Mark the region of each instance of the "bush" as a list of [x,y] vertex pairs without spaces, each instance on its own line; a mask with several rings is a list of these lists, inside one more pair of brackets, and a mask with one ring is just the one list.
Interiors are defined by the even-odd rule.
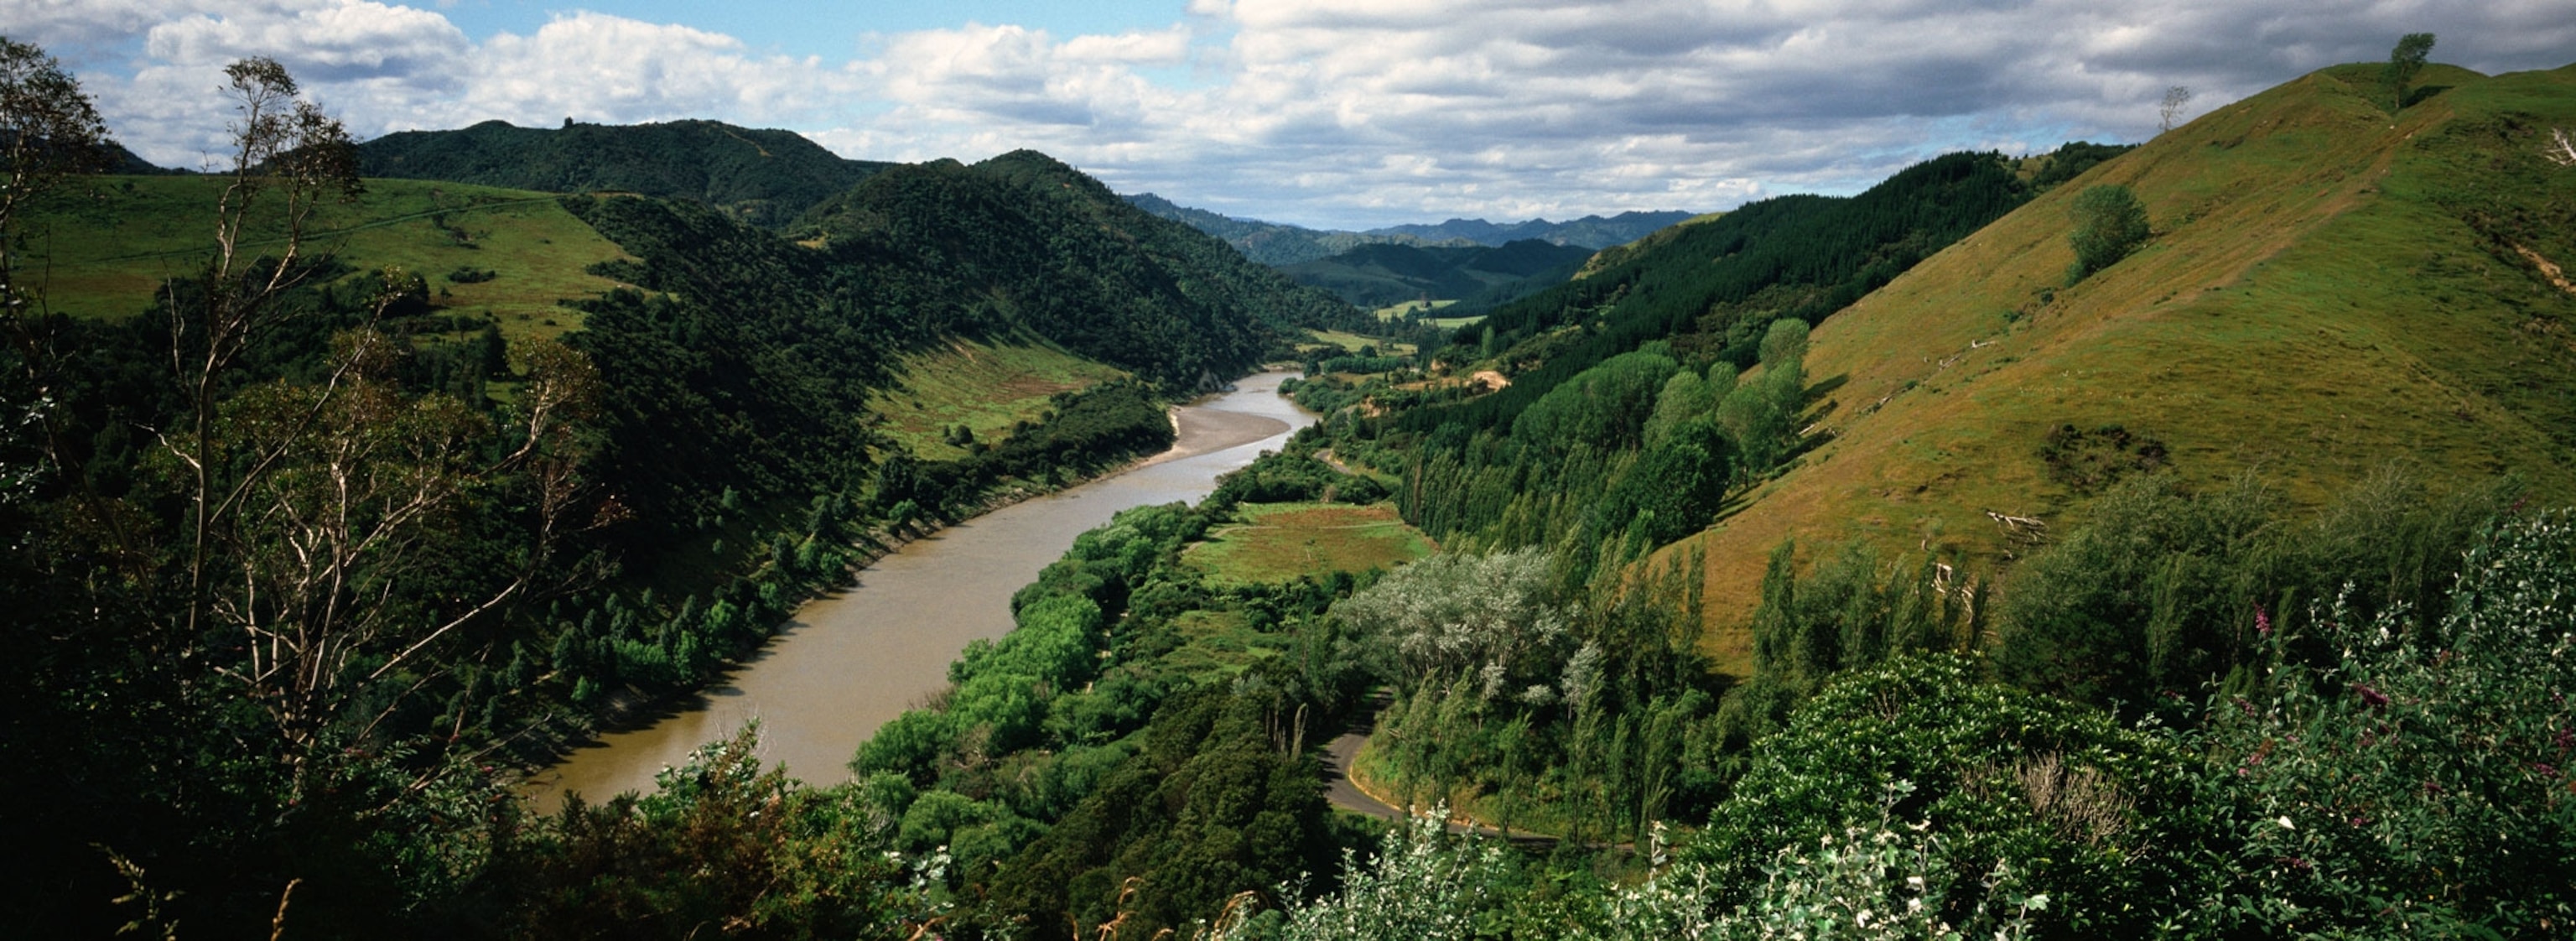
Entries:
[[2070,281],[2080,280],[2119,261],[2147,239],[2150,233],[2147,211],[2126,185],[2105,184],[2089,187],[2077,195],[2070,210],[2075,226],[2069,237],[2077,259]]
[[[2290,921],[2316,935],[2381,934],[2394,937],[2563,936],[2576,906],[2576,786],[2566,771],[2576,759],[2576,621],[2576,521],[2563,513],[2503,523],[2468,554],[2446,615],[2430,626],[2411,623],[2401,608],[2363,619],[2336,604],[2316,629],[2322,641],[2345,652],[2341,663],[2322,668],[2281,665],[2254,696],[2221,702],[2202,736],[2213,789],[2226,788],[2242,883],[2227,897],[2194,907],[2208,933]],[[2282,630],[2268,635],[2277,659],[2290,640]]]
[[1974,663],[1954,655],[1895,660],[1886,667],[1840,676],[1794,713],[1787,730],[1756,745],[1750,768],[1685,857],[1708,864],[1731,898],[1750,901],[1775,877],[1761,865],[1783,846],[1814,847],[1855,827],[1886,829],[1889,820],[1935,821],[1943,830],[1943,871],[1931,876],[1949,887],[1943,920],[1964,925],[2013,905],[1999,887],[1980,889],[1999,868],[2013,874],[2017,885],[2053,896],[2042,927],[2094,936],[2139,936],[2151,926],[2152,914],[2139,902],[2197,888],[2183,849],[2205,842],[2183,828],[2194,819],[2194,763],[2161,737],[2122,727],[2101,711],[1983,682]]

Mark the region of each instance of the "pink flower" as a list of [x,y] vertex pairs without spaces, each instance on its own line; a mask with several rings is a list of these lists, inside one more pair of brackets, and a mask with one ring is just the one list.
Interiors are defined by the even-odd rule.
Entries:
[[2389,697],[2367,685],[2355,684],[2353,688],[2366,704],[2375,709],[2383,707],[2390,702]]
[[2258,602],[2255,606],[2255,622],[2259,634],[2267,636],[2272,632],[2272,624],[2270,615]]

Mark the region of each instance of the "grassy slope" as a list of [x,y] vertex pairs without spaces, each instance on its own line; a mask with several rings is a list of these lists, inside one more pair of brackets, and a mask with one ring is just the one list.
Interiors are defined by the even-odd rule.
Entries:
[[[1824,393],[1808,417],[1835,436],[1716,527],[1673,548],[1705,548],[1712,599],[1708,650],[1738,672],[1749,663],[1748,619],[1766,554],[1786,536],[1808,543],[1866,539],[1893,553],[1957,550],[1979,568],[2002,568],[2022,546],[1983,511],[2040,517],[2060,532],[2082,523],[2087,499],[2050,480],[2036,451],[2051,426],[2120,424],[2169,444],[2177,473],[2202,485],[2257,471],[2309,505],[2375,468],[2402,461],[2435,482],[2516,472],[2551,502],[2576,498],[2576,300],[2464,221],[2473,214],[2530,220],[2515,240],[2553,262],[2576,262],[2576,236],[2563,224],[2576,202],[2576,170],[2558,171],[2539,159],[2532,128],[2576,125],[2576,67],[2487,78],[2456,69],[2431,69],[2424,84],[2451,86],[2392,119],[2368,100],[2375,66],[2329,69],[2224,108],[2103,165],[1957,244],[1818,328],[1808,369]],[[2067,205],[2082,188],[2103,182],[2130,184],[2149,208],[2158,236],[2137,254],[2070,289]]]
[[1391,504],[1367,505],[1294,503],[1242,505],[1235,511],[1240,523],[1216,529],[1207,541],[1191,544],[1183,553],[1184,561],[1208,573],[1216,581],[1247,583],[1290,581],[1302,575],[1387,569],[1428,556],[1436,547],[1418,530],[1404,523]]
[[[321,212],[319,245],[361,271],[394,264],[427,277],[436,302],[454,313],[492,312],[509,335],[554,334],[580,326],[581,313],[556,305],[562,299],[592,296],[617,284],[584,271],[591,263],[621,257],[622,250],[561,208],[551,194],[458,184],[401,180],[371,180],[358,203],[327,205]],[[47,291],[55,309],[78,317],[125,317],[144,311],[162,279],[186,275],[211,254],[214,246],[212,218],[224,178],[208,176],[102,177],[87,198],[58,197],[32,228],[38,265],[49,264]],[[478,283],[452,283],[444,275],[463,267],[493,271],[498,277]],[[255,235],[274,235],[274,219],[268,227],[252,226]]]
[[944,443],[941,429],[963,423],[972,428],[977,441],[1000,442],[1015,421],[1037,421],[1049,408],[1054,393],[1074,391],[1127,375],[1112,367],[1080,358],[1051,346],[1028,343],[991,344],[969,339],[952,339],[939,349],[907,355],[900,366],[896,386],[875,393],[868,408],[884,418],[883,432],[923,460],[947,460],[964,456],[963,449]]

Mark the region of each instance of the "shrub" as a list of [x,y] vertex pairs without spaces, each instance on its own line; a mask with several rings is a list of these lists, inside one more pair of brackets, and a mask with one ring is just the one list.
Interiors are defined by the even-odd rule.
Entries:
[[2147,239],[2150,233],[2147,211],[2126,185],[2104,184],[2086,188],[2074,198],[2070,213],[2075,224],[2069,238],[2078,259],[2069,282],[2080,280],[2119,261]]
[[[1885,667],[1840,676],[1794,713],[1787,730],[1756,745],[1749,769],[1685,857],[1711,866],[1727,898],[1747,905],[1778,877],[1761,866],[1782,846],[1815,847],[1856,827],[1888,830],[1890,820],[1936,821],[1943,832],[1942,871],[1927,876],[1947,883],[1940,920],[1969,925],[2015,905],[2005,894],[2040,888],[2054,897],[2043,924],[2054,931],[2135,937],[2152,923],[2141,901],[2199,887],[2180,849],[2205,842],[2184,827],[2197,794],[2191,763],[2165,739],[2119,725],[2099,709],[2028,694],[1978,679],[1975,664],[1957,656],[1937,655],[1896,660]],[[1998,868],[2013,874],[2015,888],[1990,880]]]
[[[2193,908],[2212,931],[2288,921],[2311,933],[2435,937],[2563,935],[2576,907],[2576,786],[2567,772],[2576,755],[2576,589],[2576,521],[2563,513],[2502,523],[2468,554],[2446,615],[2430,626],[2412,623],[2401,606],[2364,619],[2337,604],[2314,630],[2345,654],[2338,665],[2280,665],[2254,696],[2221,702],[2202,736],[2214,788],[2225,788],[2243,883],[2227,897]],[[2269,634],[2276,662],[2291,639]]]

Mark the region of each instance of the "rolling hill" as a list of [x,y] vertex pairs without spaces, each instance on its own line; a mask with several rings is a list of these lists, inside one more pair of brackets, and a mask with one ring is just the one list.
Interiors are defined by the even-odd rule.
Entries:
[[435,180],[560,193],[608,191],[696,201],[723,209],[744,222],[767,227],[783,226],[813,205],[894,164],[844,159],[792,131],[742,128],[714,121],[693,120],[621,126],[568,122],[559,129],[517,127],[496,119],[457,130],[397,132],[360,144],[361,174],[369,177]]
[[[451,313],[493,318],[508,335],[559,333],[579,326],[582,314],[560,303],[610,290],[620,283],[587,269],[625,254],[619,247],[564,210],[557,195],[524,190],[407,180],[373,180],[359,202],[325,204],[317,214],[318,240],[355,269],[397,265],[428,278],[435,304]],[[103,178],[97,186],[49,195],[30,225],[32,256],[45,266],[48,299],[54,309],[77,317],[115,319],[145,312],[165,279],[191,273],[214,245],[207,219],[227,179],[216,175],[164,174]],[[249,249],[275,243],[276,227],[254,219]]]
[[[2427,95],[2393,118],[2372,99],[2376,65],[2325,69],[2211,113],[2093,169],[1964,239],[1817,326],[1808,360],[1812,452],[1707,531],[1666,551],[1705,551],[1712,653],[1740,666],[1764,556],[1787,537],[1811,546],[1859,539],[1894,553],[1955,552],[1982,568],[2004,567],[2027,543],[1987,514],[2034,518],[2060,533],[2084,521],[2089,496],[2052,475],[2041,450],[2052,429],[2121,429],[2162,443],[2181,479],[2200,488],[2256,473],[2306,506],[2392,464],[2444,483],[2515,474],[2546,504],[2576,499],[2576,291],[2559,272],[2576,257],[2576,173],[2541,159],[2547,127],[2576,125],[2576,67],[2490,77],[2443,66],[2426,73]],[[2136,255],[2069,286],[2068,204],[2081,189],[2098,184],[2129,185],[2146,204],[2156,234]]]
[[1458,300],[1500,290],[1525,294],[1566,278],[1594,253],[1590,249],[1529,239],[1498,246],[1420,246],[1400,244],[1364,245],[1324,258],[1284,266],[1280,269],[1296,282],[1324,289],[1345,301],[1364,308],[1377,308],[1412,300]]

